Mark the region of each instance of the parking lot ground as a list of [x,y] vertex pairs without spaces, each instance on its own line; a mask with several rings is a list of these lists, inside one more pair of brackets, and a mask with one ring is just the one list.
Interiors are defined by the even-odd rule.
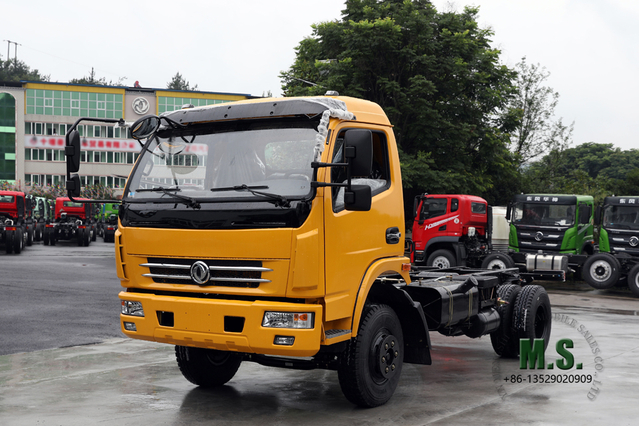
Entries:
[[[635,425],[639,414],[636,398],[639,380],[639,300],[612,297],[613,308],[609,297],[551,292],[554,319],[552,334],[545,357],[545,366],[553,362],[554,369],[520,369],[519,361],[501,359],[494,355],[489,338],[473,339],[462,337],[449,338],[432,332],[433,364],[429,366],[404,365],[400,385],[388,404],[372,409],[361,409],[350,404],[341,394],[336,372],[323,370],[301,371],[265,367],[245,362],[237,374],[226,386],[213,390],[203,390],[185,380],[177,367],[172,346],[121,338],[111,339],[99,344],[54,349],[0,356],[0,425],[192,425],[196,424],[239,425],[356,425],[489,425]],[[567,371],[556,368],[567,359],[557,354],[556,345],[563,338],[574,344],[568,351],[574,356],[574,366]],[[592,378],[592,383],[556,383],[559,374],[565,381]]]

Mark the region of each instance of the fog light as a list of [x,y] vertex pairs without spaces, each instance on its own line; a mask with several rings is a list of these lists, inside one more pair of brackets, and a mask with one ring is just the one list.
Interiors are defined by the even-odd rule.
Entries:
[[135,316],[144,317],[144,312],[142,307],[142,303],[137,301],[129,301],[121,300],[121,313],[125,315],[130,315]]
[[136,324],[132,322],[123,322],[125,330],[129,331],[133,331],[133,332],[137,331]]
[[265,312],[262,324],[263,327],[278,328],[307,329],[313,328],[313,313],[274,312]]
[[295,338],[294,336],[275,336],[273,344],[278,345],[292,346],[294,342]]

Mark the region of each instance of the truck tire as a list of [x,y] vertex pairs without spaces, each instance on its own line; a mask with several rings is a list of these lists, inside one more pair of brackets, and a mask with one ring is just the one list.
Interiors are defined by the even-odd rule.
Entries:
[[547,292],[542,286],[536,285],[526,285],[522,289],[516,299],[513,316],[513,325],[514,331],[518,336],[516,350],[519,355],[519,339],[527,338],[531,340],[531,348],[533,339],[544,339],[544,350],[547,348],[551,332],[552,318],[550,302]]
[[501,285],[497,289],[497,295],[504,303],[496,308],[500,316],[500,323],[499,328],[490,334],[491,343],[496,354],[505,358],[513,358],[517,357],[519,343],[518,336],[513,327],[513,317],[514,309],[517,297],[521,291],[521,286],[514,284]]
[[34,231],[33,227],[27,231],[27,246],[32,246],[34,239]]
[[77,232],[77,240],[78,246],[83,246],[84,244],[84,238],[85,230],[83,229],[78,229]]
[[91,232],[90,228],[85,228],[83,234],[83,245],[85,246],[89,246],[91,241]]
[[15,231],[9,230],[5,232],[5,245],[6,253],[10,255],[13,251],[14,247],[14,235]]
[[627,277],[627,281],[629,289],[632,291],[635,296],[639,297],[639,264],[637,264],[630,270]]
[[348,400],[356,405],[364,407],[375,407],[385,404],[392,396],[398,384],[402,370],[404,345],[401,324],[394,310],[386,305],[367,305],[364,310],[357,337],[351,340],[343,354],[338,367],[338,377],[341,389]]
[[608,253],[599,253],[592,256],[589,256],[582,267],[582,278],[591,286],[596,289],[607,289],[612,287],[616,284],[620,277],[620,265],[615,257]]
[[176,359],[180,370],[185,378],[192,383],[201,387],[206,388],[220,386],[232,379],[238,370],[242,361],[242,355],[238,353],[207,349],[181,346],[175,346]]
[[456,266],[456,260],[455,256],[451,251],[444,249],[440,249],[433,252],[428,258],[426,262],[427,266],[433,266],[437,267],[441,269],[445,269]]
[[484,269],[505,269],[514,268],[515,266],[514,262],[511,257],[503,253],[492,253],[484,257],[486,258],[482,261],[481,268]]
[[24,234],[21,227],[17,227],[15,231],[14,232],[13,245],[13,249],[15,254],[20,254],[23,248],[24,244]]
[[43,232],[43,242],[45,246],[48,246],[50,242],[51,233],[48,228],[45,228]]

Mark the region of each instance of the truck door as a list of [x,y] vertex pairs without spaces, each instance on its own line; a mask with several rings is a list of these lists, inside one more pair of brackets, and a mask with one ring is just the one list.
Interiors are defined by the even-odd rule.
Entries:
[[[394,242],[388,238],[389,230],[394,229],[398,232],[404,232],[402,191],[400,179],[399,165],[390,166],[389,157],[389,150],[395,150],[391,158],[397,158],[396,147],[388,142],[392,135],[387,134],[387,128],[371,126],[367,128],[373,132],[373,171],[370,176],[360,177],[353,177],[352,184],[371,186],[372,202],[370,211],[348,211],[344,209],[344,188],[335,187],[324,189],[325,238],[326,322],[352,317],[355,299],[364,275],[374,260],[396,256],[404,256],[403,237]],[[342,162],[343,135],[346,127],[337,128],[337,137],[331,153],[332,163]],[[345,179],[345,167],[332,167],[327,174],[332,183],[342,183]]]

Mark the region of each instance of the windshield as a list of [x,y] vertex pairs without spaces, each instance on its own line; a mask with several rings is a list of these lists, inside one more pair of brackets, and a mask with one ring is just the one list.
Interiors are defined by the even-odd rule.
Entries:
[[572,226],[575,222],[575,205],[570,205],[530,203],[517,202],[513,212],[513,224],[544,226]]
[[626,229],[639,230],[639,206],[606,206],[604,210],[603,223],[604,227],[620,229]]
[[178,135],[170,138],[153,138],[149,141],[130,178],[124,200],[131,202],[147,201],[172,203],[189,201],[197,209],[200,203],[260,201],[299,200],[310,196],[313,171],[311,167],[317,132],[314,128],[269,128],[191,135],[182,137]]

